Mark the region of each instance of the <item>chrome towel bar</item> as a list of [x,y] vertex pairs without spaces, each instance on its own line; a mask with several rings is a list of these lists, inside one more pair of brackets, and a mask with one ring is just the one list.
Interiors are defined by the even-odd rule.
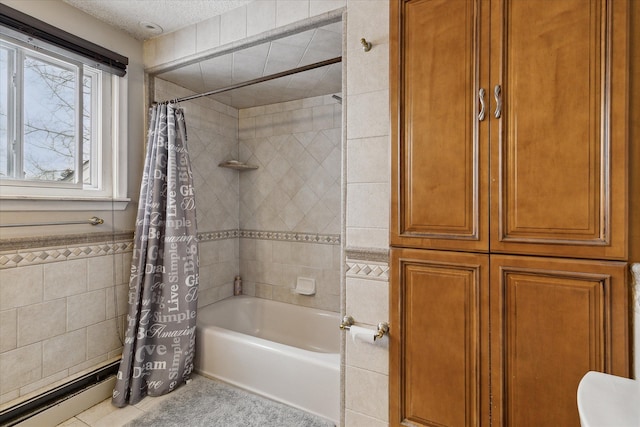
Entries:
[[59,225],[82,224],[99,225],[104,223],[103,219],[95,216],[87,220],[60,221],[56,222],[29,223],[27,223],[0,224],[0,227],[21,227],[40,226]]

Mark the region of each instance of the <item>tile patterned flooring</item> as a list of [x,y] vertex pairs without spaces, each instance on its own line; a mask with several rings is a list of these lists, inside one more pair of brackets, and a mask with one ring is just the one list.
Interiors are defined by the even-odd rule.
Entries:
[[130,405],[123,408],[117,408],[111,404],[111,397],[105,400],[70,419],[58,425],[57,427],[119,427],[123,426],[134,419],[151,411],[164,401],[171,398],[170,394],[158,397],[147,397],[135,405]]

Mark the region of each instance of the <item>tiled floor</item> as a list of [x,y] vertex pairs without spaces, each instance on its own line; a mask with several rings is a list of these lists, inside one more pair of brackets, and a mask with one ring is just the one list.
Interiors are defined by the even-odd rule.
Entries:
[[123,408],[117,408],[111,404],[111,398],[109,398],[57,426],[58,427],[120,427],[132,420],[150,411],[167,399],[172,398],[171,394],[159,397],[145,397],[142,401],[135,405],[130,405]]

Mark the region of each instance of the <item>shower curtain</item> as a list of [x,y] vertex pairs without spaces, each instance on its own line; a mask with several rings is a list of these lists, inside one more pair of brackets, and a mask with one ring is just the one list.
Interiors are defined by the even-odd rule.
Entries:
[[120,407],[136,403],[146,396],[159,396],[172,391],[188,379],[193,368],[199,268],[194,195],[191,167],[186,144],[186,130],[183,110],[167,104],[158,104],[152,107],[145,164],[142,180],[136,225],[129,289],[129,307],[123,353],[112,398],[113,405]]

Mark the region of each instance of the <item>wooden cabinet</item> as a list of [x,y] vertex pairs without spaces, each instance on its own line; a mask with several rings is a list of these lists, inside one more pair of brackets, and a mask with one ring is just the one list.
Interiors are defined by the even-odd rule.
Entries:
[[543,425],[580,426],[575,400],[578,382],[589,369],[627,376],[629,365],[626,262],[574,260],[542,257],[476,254],[460,252],[394,248],[390,253],[393,289],[391,296],[391,316],[394,332],[390,336],[390,420],[392,425],[407,424],[430,426],[522,426]]
[[390,86],[392,149],[391,258],[390,425],[490,426],[579,425],[575,399],[576,382],[590,369],[626,376],[629,372],[627,264],[629,249],[628,138],[629,0],[390,0]]
[[[493,99],[489,123],[491,162],[491,241],[491,252],[522,253],[573,257],[626,260],[627,256],[627,221],[628,42],[628,5],[627,1],[585,0],[548,1],[544,0],[510,1],[491,1],[491,75],[486,83]],[[499,90],[500,107],[495,102],[495,87]],[[493,114],[500,109],[499,119]]]
[[489,360],[488,307],[489,263],[488,255],[408,249],[392,249],[391,256],[392,281],[396,287],[391,298],[391,306],[399,308],[392,315],[392,323],[395,333],[390,335],[392,370],[401,375],[390,381],[390,419],[393,425],[406,421],[419,425],[438,426],[472,426],[489,425]]
[[522,256],[490,255],[490,268],[491,370],[492,426],[580,426],[575,398],[578,384],[583,375],[591,370],[627,376],[629,366],[627,289],[626,285],[627,265],[623,262],[606,262]]
[[394,186],[391,215],[391,245],[396,246],[441,249],[461,249],[488,252],[488,190],[489,154],[486,124],[475,119],[478,113],[477,96],[482,80],[488,80],[488,25],[481,25],[479,12],[488,16],[488,8],[470,1],[413,0],[415,1],[391,1],[391,32],[390,69],[392,128],[392,170]]
[[527,1],[489,0],[392,0],[391,5],[391,48],[392,174],[394,181],[391,217],[391,246],[395,246],[623,260],[627,259],[627,230],[628,32],[628,2],[599,0]]

